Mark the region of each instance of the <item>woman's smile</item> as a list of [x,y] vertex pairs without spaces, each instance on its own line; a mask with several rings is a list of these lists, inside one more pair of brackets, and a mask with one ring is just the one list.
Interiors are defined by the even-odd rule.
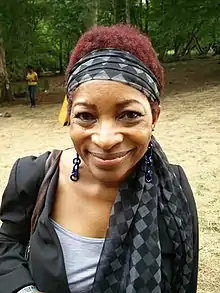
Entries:
[[125,151],[111,154],[98,153],[94,152],[89,152],[89,153],[92,157],[92,159],[97,167],[100,166],[106,166],[113,167],[120,163],[125,159],[126,159],[131,152],[133,150],[127,150],[129,151]]

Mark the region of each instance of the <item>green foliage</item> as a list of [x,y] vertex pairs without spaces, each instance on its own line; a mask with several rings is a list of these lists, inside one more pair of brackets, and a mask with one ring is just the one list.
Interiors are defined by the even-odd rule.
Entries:
[[152,40],[154,46],[162,59],[165,57],[167,52],[171,50],[175,52],[175,57],[180,57],[190,53],[193,49],[202,54],[204,48],[211,44],[220,42],[220,22],[219,11],[220,7],[219,0],[192,0],[190,1],[178,0],[72,0],[0,0],[0,39],[3,40],[3,44],[6,54],[7,67],[11,78],[16,79],[23,78],[25,70],[27,64],[32,64],[34,67],[52,70],[63,70],[67,64],[69,55],[75,44],[83,32],[96,23],[106,25],[120,22],[124,23],[129,21],[133,24],[139,27],[142,31],[147,32]]
[[211,42],[212,43],[216,41],[220,36],[216,29],[219,22],[219,12],[220,5],[217,0],[193,0],[189,1],[177,0],[151,0],[151,12],[150,16],[152,24],[152,28],[151,35],[156,47],[159,52],[174,49],[177,56],[181,56],[189,52],[192,48],[196,46],[196,40],[198,45],[206,45]]

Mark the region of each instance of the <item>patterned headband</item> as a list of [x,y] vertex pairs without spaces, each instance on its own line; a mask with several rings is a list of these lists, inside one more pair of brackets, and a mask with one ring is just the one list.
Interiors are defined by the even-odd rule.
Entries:
[[136,89],[144,93],[151,102],[156,102],[160,103],[159,98],[159,82],[151,71],[137,58],[128,52],[115,49],[99,49],[91,52],[79,60],[73,67],[70,71],[68,75],[67,82],[67,95],[68,99],[72,99],[70,93],[72,92],[82,84],[82,83],[93,80],[109,80],[121,82],[131,86]]

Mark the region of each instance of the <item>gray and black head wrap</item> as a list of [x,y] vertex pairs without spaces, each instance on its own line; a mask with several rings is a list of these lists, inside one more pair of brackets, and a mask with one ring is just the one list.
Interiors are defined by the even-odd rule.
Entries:
[[78,61],[70,71],[68,75],[67,84],[67,94],[71,107],[71,92],[72,92],[83,83],[88,81],[95,80],[109,80],[121,82],[131,86],[144,93],[151,102],[159,102],[159,83],[153,73],[146,67],[144,63],[134,56],[128,52],[123,51],[116,49],[99,49],[91,52]]

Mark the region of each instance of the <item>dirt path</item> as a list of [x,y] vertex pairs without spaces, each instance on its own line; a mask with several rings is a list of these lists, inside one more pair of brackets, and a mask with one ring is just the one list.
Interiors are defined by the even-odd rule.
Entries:
[[[211,73],[205,68],[205,78],[200,80],[200,85],[193,86],[193,82],[182,83],[183,90],[179,90],[181,78],[177,76],[175,67],[174,70],[169,72],[169,85],[162,106],[162,113],[160,121],[155,131],[155,135],[165,150],[171,162],[181,164],[184,168],[188,176],[194,192],[198,208],[200,223],[200,252],[199,293],[220,293],[220,179],[220,115],[220,86],[216,86],[220,78],[220,74],[211,81]],[[39,154],[49,149],[68,147],[71,143],[68,134],[68,128],[61,127],[57,121],[60,105],[41,105],[35,109],[31,109],[23,105],[10,107],[11,118],[0,118],[0,194],[2,193],[12,164],[19,157],[31,154]],[[184,80],[189,79],[190,71],[185,72],[180,70]],[[0,112],[7,111],[9,108],[0,108]],[[202,71],[202,65],[198,70],[197,75]],[[196,77],[196,72],[191,69],[191,73]]]

